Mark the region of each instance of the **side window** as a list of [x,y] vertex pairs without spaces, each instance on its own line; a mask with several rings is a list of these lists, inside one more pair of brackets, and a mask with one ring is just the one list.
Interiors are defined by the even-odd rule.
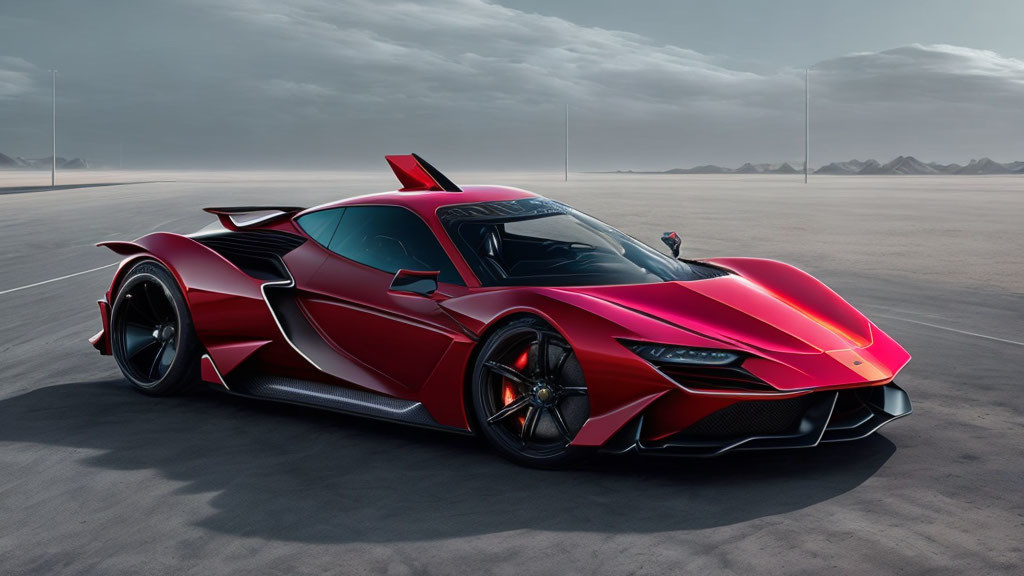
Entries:
[[454,284],[463,285],[462,280],[441,246],[425,223],[413,212],[397,206],[357,206],[345,208],[341,223],[329,245],[330,250],[346,258],[392,274],[400,269],[422,271],[439,271],[439,281]]
[[303,215],[296,220],[297,224],[314,240],[325,247],[329,246],[337,228],[338,224],[345,209],[343,208],[323,210]]

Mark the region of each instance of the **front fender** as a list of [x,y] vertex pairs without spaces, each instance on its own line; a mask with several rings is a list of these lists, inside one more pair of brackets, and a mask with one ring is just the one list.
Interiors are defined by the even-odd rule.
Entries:
[[672,383],[661,377],[644,361],[620,344],[617,339],[636,339],[664,332],[669,341],[679,341],[681,331],[656,321],[642,318],[595,298],[556,289],[530,288],[483,291],[441,302],[441,307],[478,336],[511,316],[529,314],[542,318],[563,335],[574,350],[586,380],[590,402],[590,416],[572,443],[577,446],[600,446],[661,395],[674,388]]

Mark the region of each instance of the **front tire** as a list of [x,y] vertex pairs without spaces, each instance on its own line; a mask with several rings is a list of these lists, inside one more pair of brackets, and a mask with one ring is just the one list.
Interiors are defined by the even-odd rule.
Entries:
[[111,318],[111,344],[113,356],[125,377],[141,392],[157,396],[174,395],[188,390],[198,379],[200,347],[195,333],[187,304],[172,274],[161,264],[152,260],[142,260],[128,271],[113,304]]
[[562,467],[575,459],[580,452],[569,445],[589,416],[589,401],[581,367],[570,345],[556,330],[538,318],[528,317],[515,320],[499,328],[485,341],[475,362],[472,379],[472,396],[477,427],[492,446],[505,457],[517,463],[533,467],[550,468]]

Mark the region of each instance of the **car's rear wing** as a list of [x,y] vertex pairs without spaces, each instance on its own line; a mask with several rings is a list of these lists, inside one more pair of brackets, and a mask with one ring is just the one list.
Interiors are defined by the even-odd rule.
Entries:
[[217,216],[222,226],[230,230],[238,230],[258,224],[269,224],[273,222],[293,215],[303,210],[303,207],[283,206],[241,206],[237,207],[207,207],[202,210]]

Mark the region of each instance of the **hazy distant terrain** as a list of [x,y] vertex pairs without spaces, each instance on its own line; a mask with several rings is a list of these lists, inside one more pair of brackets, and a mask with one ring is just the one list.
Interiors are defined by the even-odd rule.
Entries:
[[[946,164],[931,162],[925,163],[912,156],[900,156],[884,164],[872,159],[862,161],[855,159],[842,162],[833,162],[813,170],[813,174],[832,175],[982,175],[1005,174],[1024,174],[1024,161],[1000,163],[989,158],[973,159],[965,164],[952,163]],[[792,163],[773,164],[765,163],[757,164],[747,163],[737,168],[731,168],[714,165],[703,165],[690,168],[675,168],[661,172],[669,174],[791,174],[802,172],[802,163],[795,163],[798,169]]]
[[[34,159],[24,158],[20,156],[10,157],[0,152],[0,169],[50,169],[53,163],[52,156]],[[58,169],[81,169],[90,167],[84,159],[76,158],[69,159],[58,156],[56,164]]]

